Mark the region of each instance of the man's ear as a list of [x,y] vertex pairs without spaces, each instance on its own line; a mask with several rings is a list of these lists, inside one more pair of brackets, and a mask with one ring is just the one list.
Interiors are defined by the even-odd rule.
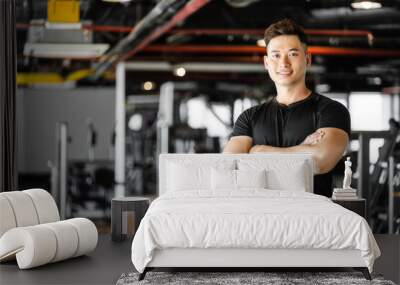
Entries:
[[306,54],[306,58],[307,66],[310,66],[311,64],[311,52],[310,54],[307,50]]
[[263,59],[264,63],[264,66],[267,71],[268,69],[268,60],[267,55],[264,55]]

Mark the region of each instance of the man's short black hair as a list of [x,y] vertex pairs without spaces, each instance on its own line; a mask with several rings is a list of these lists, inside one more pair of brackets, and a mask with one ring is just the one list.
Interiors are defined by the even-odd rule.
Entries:
[[303,44],[307,45],[307,37],[305,33],[303,28],[295,22],[292,20],[287,18],[282,20],[281,20],[270,25],[265,31],[264,36],[264,40],[267,47],[269,43],[273,38],[274,38],[278,36],[285,35],[296,35]]

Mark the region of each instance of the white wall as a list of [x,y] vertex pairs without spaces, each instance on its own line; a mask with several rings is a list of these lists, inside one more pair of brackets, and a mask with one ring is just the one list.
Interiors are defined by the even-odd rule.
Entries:
[[87,119],[91,118],[98,135],[97,145],[95,149],[95,159],[105,159],[109,158],[109,149],[111,142],[111,135],[113,130],[115,118],[115,88],[80,88],[78,89],[65,90],[45,89],[19,89],[17,93],[17,104],[18,140],[18,166],[19,172],[30,172],[28,173],[48,172],[47,161],[55,161],[56,133],[56,123],[60,121],[68,122],[69,132],[72,140],[68,149],[68,155],[69,159],[87,159]]

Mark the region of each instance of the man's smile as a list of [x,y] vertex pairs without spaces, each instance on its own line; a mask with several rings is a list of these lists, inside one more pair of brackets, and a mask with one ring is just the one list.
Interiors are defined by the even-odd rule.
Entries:
[[278,71],[277,74],[285,76],[291,75],[292,73],[292,71]]

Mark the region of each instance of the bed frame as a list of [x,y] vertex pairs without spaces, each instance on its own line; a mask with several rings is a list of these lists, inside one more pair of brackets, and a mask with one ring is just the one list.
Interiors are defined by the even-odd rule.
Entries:
[[[154,269],[179,268],[183,268],[187,269],[198,268],[210,269],[225,268],[233,269],[235,271],[244,271],[252,269],[281,268],[352,268],[363,273],[364,277],[368,280],[372,279],[359,250],[304,249],[265,249],[243,248],[209,248],[205,249],[191,248],[168,248],[170,249],[155,250],[153,257],[143,272],[139,276],[139,280],[143,280],[147,272]],[[166,177],[166,164],[167,160],[174,160],[183,158],[206,159],[211,161],[217,158],[221,158],[221,154],[167,154],[161,154],[159,158],[159,195],[165,192],[163,185],[165,185]],[[313,161],[310,154],[302,154],[262,154],[264,156],[274,158],[278,155],[282,158],[290,156],[305,160],[308,166],[306,191],[313,192]],[[248,154],[222,154],[224,156],[228,158],[240,158],[242,155],[248,157]]]
[[241,249],[234,248],[220,249],[211,248],[209,249],[177,248],[172,248],[170,249],[156,250],[152,260],[145,269],[139,276],[139,280],[143,280],[147,272],[157,268],[231,268],[240,271],[246,271],[246,269],[263,268],[337,268],[349,267],[362,272],[367,281],[372,279],[359,250],[337,250],[315,249]]

